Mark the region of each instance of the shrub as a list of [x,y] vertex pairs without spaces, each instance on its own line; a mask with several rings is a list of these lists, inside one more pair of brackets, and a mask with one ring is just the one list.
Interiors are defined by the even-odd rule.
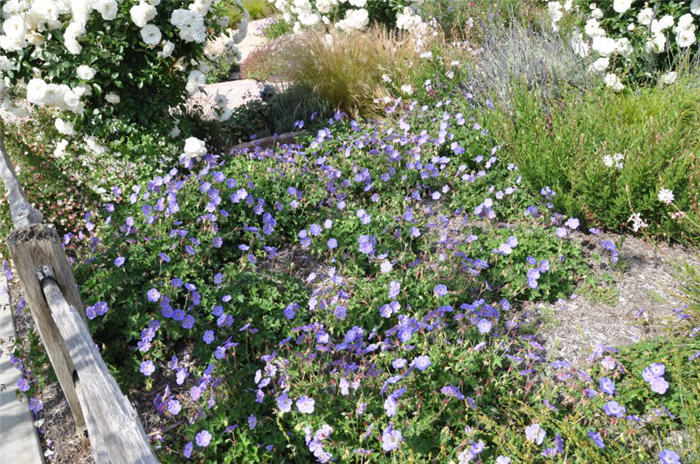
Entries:
[[472,89],[482,98],[490,98],[494,101],[510,106],[510,102],[513,97],[513,84],[523,86],[530,91],[537,91],[545,98],[557,98],[569,87],[585,88],[590,86],[591,81],[587,73],[585,62],[555,33],[534,30],[531,26],[516,22],[506,28],[486,34],[482,39],[478,59],[474,66],[471,82]]
[[462,41],[466,40],[478,42],[489,33],[497,33],[496,29],[505,28],[517,23],[527,24],[536,20],[542,7],[537,0],[497,0],[488,2],[478,1],[433,0],[424,3],[421,8],[421,16],[427,21],[435,20],[450,40]]
[[[584,219],[591,226],[602,226],[611,230],[636,229],[630,215],[637,213],[650,225],[645,232],[669,239],[694,242],[698,239],[697,201],[698,170],[696,157],[700,150],[700,108],[697,104],[700,90],[684,82],[672,86],[644,88],[633,94],[595,93],[583,95],[569,92],[564,100],[551,104],[536,95],[522,90],[515,95],[512,117],[504,117],[497,133],[504,138],[508,158],[519,165],[524,178],[537,189],[549,186],[557,192],[551,201],[566,214]],[[661,188],[673,190],[676,202],[667,206],[658,199]],[[682,218],[676,208],[689,216]]]
[[280,77],[284,80],[313,89],[319,96],[334,108],[345,112],[353,116],[375,116],[383,113],[384,98],[390,95],[381,76],[385,75],[400,78],[411,73],[410,68],[417,64],[417,56],[411,36],[399,37],[394,33],[380,27],[373,27],[365,32],[345,33],[334,31],[327,35],[316,32],[309,32],[298,36],[283,49],[280,58],[285,61],[280,70]]
[[186,9],[189,2],[173,1],[161,2],[154,6],[146,2],[105,0],[100,2],[16,2],[15,9],[10,8],[4,23],[6,34],[0,37],[0,45],[4,50],[0,71],[10,82],[10,97],[25,97],[31,103],[53,107],[66,111],[63,118],[97,135],[114,133],[116,119],[126,120],[133,124],[167,130],[173,125],[167,116],[168,110],[181,104],[187,91],[192,92],[201,84],[204,75],[198,70],[207,63],[204,46],[207,39],[215,37],[221,30],[222,2],[202,3],[191,11]]
[[329,0],[271,0],[277,9],[282,13],[284,20],[293,25],[295,31],[299,31],[304,28],[320,25],[333,25],[337,28],[345,31],[362,30],[370,24],[377,23],[392,28],[398,24],[401,29],[409,23],[419,22],[420,18],[415,14],[415,10],[420,8],[422,1],[406,0],[353,0],[349,1]]
[[605,84],[618,92],[627,84],[650,82],[658,79],[666,83],[675,79],[675,71],[679,64],[696,59],[698,55],[696,43],[700,38],[700,28],[697,24],[700,7],[698,1],[666,1],[648,2],[621,0],[610,2],[590,2],[586,0],[566,1],[568,2],[551,1],[547,3],[553,30],[562,30],[578,54],[589,59],[592,68],[605,76]]

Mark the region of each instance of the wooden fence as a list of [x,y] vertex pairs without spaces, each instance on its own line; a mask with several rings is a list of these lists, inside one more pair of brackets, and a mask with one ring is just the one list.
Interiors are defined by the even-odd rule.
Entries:
[[42,214],[29,204],[15,176],[0,134],[0,175],[7,191],[10,210],[15,228],[7,239],[7,244],[33,318],[46,351],[75,419],[77,434],[87,433],[95,464],[158,463],[132,404],[122,393],[107,368],[90,334],[76,283],[55,227],[42,223]]

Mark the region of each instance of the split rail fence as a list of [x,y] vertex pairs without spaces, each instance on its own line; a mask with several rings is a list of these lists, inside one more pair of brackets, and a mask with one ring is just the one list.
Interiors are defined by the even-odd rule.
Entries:
[[44,224],[42,214],[29,204],[17,180],[0,134],[0,175],[5,186],[14,228],[6,241],[35,324],[75,420],[76,432],[80,434],[86,433],[91,446],[92,455],[96,464],[149,464],[158,462],[133,406],[123,394],[104,362],[89,332],[83,306],[75,280],[57,232],[52,225]]

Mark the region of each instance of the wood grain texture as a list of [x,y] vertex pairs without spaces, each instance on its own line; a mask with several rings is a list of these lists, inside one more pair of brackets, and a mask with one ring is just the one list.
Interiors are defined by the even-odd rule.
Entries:
[[[66,301],[56,280],[52,277],[43,277],[42,287],[46,300],[61,336],[65,341],[76,370],[76,379],[77,391],[87,422],[87,428],[93,456],[96,464],[148,464],[158,462],[153,452],[134,408],[123,394],[106,366],[91,337],[87,328],[77,310]],[[51,275],[47,270],[46,275]]]
[[74,417],[78,435],[84,433],[86,425],[84,416],[73,380],[74,367],[65,343],[52,316],[37,276],[37,269],[46,264],[58,270],[57,279],[76,308],[82,308],[75,281],[55,230],[51,225],[34,224],[13,230],[6,241],[33,318],[42,341]]

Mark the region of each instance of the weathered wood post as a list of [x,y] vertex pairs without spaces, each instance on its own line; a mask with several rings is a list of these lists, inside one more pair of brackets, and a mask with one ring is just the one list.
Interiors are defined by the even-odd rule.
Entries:
[[57,327],[37,276],[37,270],[44,265],[49,265],[56,270],[56,279],[62,291],[71,304],[82,315],[83,307],[71,269],[56,231],[51,225],[34,224],[14,229],[6,241],[30,309],[41,339],[75,419],[76,429],[80,435],[86,431],[86,421],[75,386],[74,379],[75,369],[65,342]]
[[85,413],[93,458],[97,464],[158,464],[135,410],[121,391],[104,362],[91,337],[88,328],[72,303],[66,300],[58,275],[53,273],[51,267],[45,265],[39,269],[36,276],[50,312],[69,351],[69,359],[73,360],[77,368],[76,389]]

